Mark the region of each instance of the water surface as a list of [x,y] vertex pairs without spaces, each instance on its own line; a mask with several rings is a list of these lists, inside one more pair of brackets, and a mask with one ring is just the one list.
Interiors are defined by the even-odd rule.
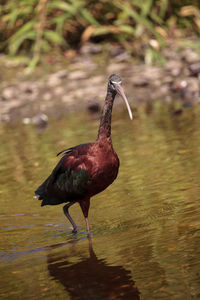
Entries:
[[95,140],[97,132],[98,120],[92,120],[89,115],[76,113],[59,120],[51,120],[46,130],[42,132],[30,125],[0,125],[0,196],[1,200],[0,221],[0,241],[1,245],[0,256],[1,269],[0,286],[0,299],[9,299],[141,299],[145,300],[164,299],[200,299],[200,147],[200,127],[199,108],[185,110],[182,115],[175,115],[164,109],[146,115],[141,111],[131,123],[127,114],[114,111],[112,131],[114,147],[120,159],[121,165],[117,180],[106,190],[92,199],[89,217],[92,231],[92,246],[87,238],[83,216],[77,204],[69,209],[80,229],[77,235],[72,235],[70,225],[62,211],[62,205],[40,207],[39,201],[32,198],[34,190],[49,173],[57,162],[56,153],[68,147]]

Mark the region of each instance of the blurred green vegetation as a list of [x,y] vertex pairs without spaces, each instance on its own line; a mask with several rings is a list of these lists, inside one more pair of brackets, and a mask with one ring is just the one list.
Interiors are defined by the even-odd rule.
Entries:
[[0,0],[0,51],[13,56],[19,55],[30,56],[32,68],[41,60],[41,54],[46,53],[54,49],[64,51],[71,49],[78,48],[84,43],[90,39],[94,42],[105,41],[111,41],[119,43],[131,53],[140,53],[141,49],[147,48],[154,52],[159,52],[165,44],[165,40],[169,37],[191,34],[200,34],[200,0],[145,0],[141,1],[135,0],[98,0],[100,1],[89,0]]

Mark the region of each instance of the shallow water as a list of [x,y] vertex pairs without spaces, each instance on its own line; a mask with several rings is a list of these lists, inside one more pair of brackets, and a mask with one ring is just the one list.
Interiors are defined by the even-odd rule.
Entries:
[[69,209],[80,229],[78,235],[73,235],[69,224],[62,211],[62,205],[40,207],[39,201],[32,198],[34,190],[49,173],[57,162],[56,153],[65,148],[85,142],[95,140],[99,121],[91,119],[89,115],[77,113],[57,121],[53,119],[45,131],[41,132],[31,125],[1,125],[0,130],[0,196],[1,200],[0,223],[1,236],[0,265],[1,269],[0,284],[0,299],[7,299],[129,299],[143,299],[147,300],[162,299],[200,299],[200,138],[200,108],[188,109],[180,115],[173,115],[164,108],[147,115],[141,111],[133,121],[128,120],[128,114],[114,111],[112,129],[114,147],[120,159],[121,165],[117,180],[106,190],[92,199],[89,217],[92,231],[92,244],[87,238],[83,216],[77,204]]

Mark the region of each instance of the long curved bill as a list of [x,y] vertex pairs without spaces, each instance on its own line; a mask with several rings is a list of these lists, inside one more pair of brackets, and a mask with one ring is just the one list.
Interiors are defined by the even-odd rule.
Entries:
[[125,102],[128,110],[129,116],[131,120],[133,119],[132,112],[127,99],[122,87],[120,83],[114,83],[113,81],[113,83],[115,86],[117,92]]

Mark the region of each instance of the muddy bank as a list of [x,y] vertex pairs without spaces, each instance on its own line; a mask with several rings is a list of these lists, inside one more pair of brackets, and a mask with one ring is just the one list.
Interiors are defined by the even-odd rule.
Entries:
[[[162,51],[167,63],[163,66],[149,66],[137,61],[136,63],[125,51],[114,51],[110,58],[106,59],[99,57],[101,50],[93,51],[92,45],[87,45],[86,52],[83,51],[74,57],[70,62],[62,61],[55,62],[54,60],[46,62],[52,66],[47,70],[37,69],[34,74],[29,75],[25,75],[22,68],[13,65],[7,58],[2,56],[0,60],[1,76],[0,91],[1,89],[0,102],[0,122],[14,122],[21,121],[25,123],[35,122],[36,123],[41,120],[45,122],[49,116],[59,117],[73,111],[81,110],[98,111],[102,105],[105,95],[107,79],[111,73],[117,73],[123,78],[125,90],[130,102],[135,106],[152,104],[157,100],[169,102],[180,100],[183,107],[198,104],[200,101],[200,55],[190,48],[186,48],[179,51],[168,48]],[[116,101],[116,104],[120,105],[120,101]]]

